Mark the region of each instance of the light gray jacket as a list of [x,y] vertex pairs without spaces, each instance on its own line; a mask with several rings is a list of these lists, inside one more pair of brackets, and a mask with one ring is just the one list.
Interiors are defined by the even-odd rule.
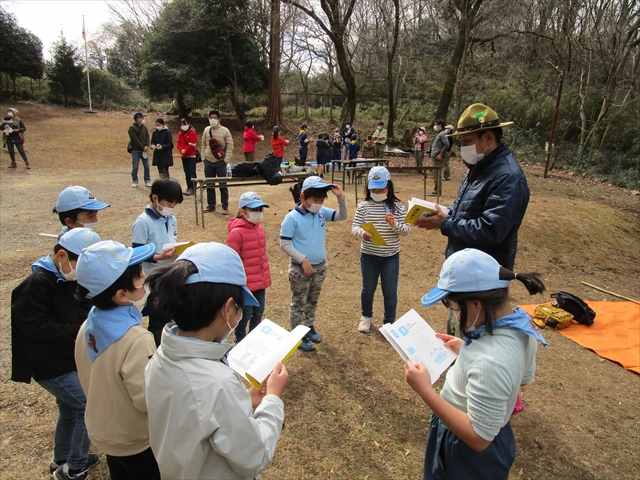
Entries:
[[434,158],[441,153],[444,155],[449,151],[450,147],[449,139],[446,137],[447,133],[445,129],[442,129],[436,136],[432,144],[430,153],[430,157]]

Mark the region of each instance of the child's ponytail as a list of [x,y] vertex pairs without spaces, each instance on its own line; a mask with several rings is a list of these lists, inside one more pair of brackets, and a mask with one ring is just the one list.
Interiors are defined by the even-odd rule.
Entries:
[[531,296],[532,295],[542,293],[546,290],[546,288],[540,277],[539,273],[528,272],[522,273],[516,273],[500,266],[499,277],[500,280],[518,280],[523,284]]

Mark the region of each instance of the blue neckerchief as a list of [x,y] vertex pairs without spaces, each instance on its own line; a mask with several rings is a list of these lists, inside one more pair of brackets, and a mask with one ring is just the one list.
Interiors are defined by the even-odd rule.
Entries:
[[136,306],[120,306],[110,310],[102,310],[95,307],[91,308],[86,322],[84,334],[85,341],[88,350],[90,362],[92,362],[107,348],[112,344],[124,336],[131,327],[141,324],[142,320],[142,315]]
[[[497,320],[493,321],[492,325],[493,329],[504,328],[509,328],[520,331],[541,341],[541,342],[545,348],[549,344],[538,330],[532,327],[529,315],[525,311],[518,307],[516,307],[513,314],[504,317]],[[478,339],[480,335],[486,332],[485,325],[483,325],[471,332],[465,332],[464,337],[465,344],[469,345],[473,339]]]
[[32,264],[32,271],[36,271],[39,268],[49,271],[55,274],[57,278],[56,282],[63,281],[67,281],[62,275],[54,263],[50,255],[48,255],[38,260]]
[[63,226],[60,231],[60,234],[58,235],[62,235],[68,232],[69,231],[69,227],[67,226]]

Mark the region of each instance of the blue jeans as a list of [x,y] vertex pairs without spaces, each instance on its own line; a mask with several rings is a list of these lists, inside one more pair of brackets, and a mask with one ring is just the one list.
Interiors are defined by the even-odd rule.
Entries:
[[37,381],[41,386],[56,398],[59,411],[54,440],[54,459],[59,461],[66,459],[70,469],[78,470],[84,469],[87,463],[90,443],[85,424],[86,397],[81,386],[77,372],[73,371],[55,378]]
[[258,307],[247,305],[244,306],[243,315],[235,330],[235,337],[236,343],[242,340],[248,332],[246,332],[246,325],[249,324],[249,333],[261,322],[263,313],[265,308],[266,298],[266,292],[265,288],[260,290],[252,291],[252,293],[260,305]]
[[137,151],[131,152],[132,156],[132,172],[131,174],[133,183],[138,183],[138,172],[139,164],[140,160],[142,160],[144,171],[144,179],[145,183],[150,183],[151,179],[150,175],[149,158],[147,157],[146,159],[141,156],[143,152]]
[[393,323],[396,318],[397,296],[399,273],[399,253],[389,257],[382,257],[361,253],[362,288],[361,293],[361,301],[362,315],[366,317],[373,317],[373,305],[374,295],[378,282],[378,277],[381,280],[384,304],[384,323]]

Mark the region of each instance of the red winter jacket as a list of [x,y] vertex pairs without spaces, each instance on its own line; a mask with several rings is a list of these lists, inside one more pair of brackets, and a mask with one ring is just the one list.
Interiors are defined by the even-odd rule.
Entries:
[[279,134],[278,138],[274,140],[273,133],[271,137],[272,150],[273,154],[278,158],[284,158],[284,146],[289,145],[289,142],[282,137],[282,134]]
[[228,223],[228,228],[229,234],[227,240],[227,245],[235,250],[240,256],[244,266],[247,279],[247,287],[250,291],[254,291],[268,288],[272,284],[266,250],[266,235],[263,227],[259,224],[254,224],[242,218],[231,218]]
[[255,132],[254,128],[251,128],[246,126],[244,127],[243,140],[244,138],[243,151],[245,153],[250,153],[255,152],[255,143],[262,141],[262,138]]
[[[178,151],[183,158],[190,158],[196,156],[196,147],[189,145],[191,143],[197,145],[198,143],[198,136],[194,129],[191,128],[185,132],[181,130],[178,134],[177,145]],[[186,154],[182,154],[182,150],[186,150]]]

